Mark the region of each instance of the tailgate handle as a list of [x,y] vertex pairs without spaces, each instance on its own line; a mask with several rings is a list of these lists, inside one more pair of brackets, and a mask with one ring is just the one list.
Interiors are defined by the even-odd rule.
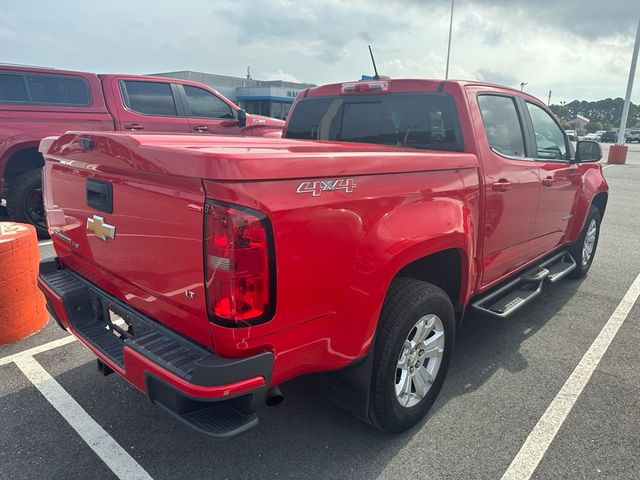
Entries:
[[103,180],[87,179],[86,182],[86,188],[87,206],[106,213],[113,213],[113,185],[109,182]]

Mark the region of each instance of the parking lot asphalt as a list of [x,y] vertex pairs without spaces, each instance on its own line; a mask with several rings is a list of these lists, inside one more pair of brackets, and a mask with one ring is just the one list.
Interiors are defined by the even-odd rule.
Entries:
[[[544,291],[543,297],[508,320],[494,320],[475,314],[468,315],[459,334],[449,376],[432,410],[424,422],[404,435],[381,434],[321,397],[318,378],[310,375],[281,386],[286,400],[277,407],[264,407],[259,413],[261,423],[255,430],[226,441],[214,441],[195,433],[149,403],[145,396],[116,375],[99,377],[93,355],[76,341],[33,355],[36,360],[117,445],[154,479],[193,478],[355,478],[360,479],[449,478],[493,479],[502,477],[534,428],[601,331],[640,272],[640,213],[638,189],[640,182],[640,148],[628,165],[606,167],[605,175],[610,184],[610,196],[596,258],[588,276],[580,281],[566,280]],[[640,463],[640,305],[634,305],[535,470],[532,478],[639,478]],[[33,385],[15,363],[2,364],[2,358],[66,336],[52,321],[39,333],[16,344],[0,347],[0,478],[117,478],[115,474]],[[42,257],[53,255],[50,244],[41,245]]]

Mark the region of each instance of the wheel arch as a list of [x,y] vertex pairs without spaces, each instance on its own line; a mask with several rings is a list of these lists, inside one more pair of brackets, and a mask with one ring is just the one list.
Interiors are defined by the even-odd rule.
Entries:
[[596,206],[600,212],[602,218],[605,212],[608,200],[608,192],[602,191],[595,195],[592,200],[591,205]]
[[[403,277],[424,281],[435,285],[442,289],[450,299],[458,318],[458,325],[467,299],[472,272],[470,270],[469,256],[465,248],[460,246],[436,249],[429,248],[428,253],[416,256],[403,256],[403,261],[399,263],[387,284],[384,295],[385,299],[394,280]],[[369,421],[371,377],[373,368],[374,347],[379,323],[376,320],[372,339],[367,353],[345,368],[335,371],[322,373],[322,391],[324,396],[364,420]],[[443,243],[452,245],[450,239]],[[447,277],[444,281],[441,276]]]
[[427,255],[413,260],[402,267],[394,276],[391,282],[400,277],[411,278],[433,284],[444,291],[450,299],[456,311],[462,310],[465,299],[462,293],[467,284],[468,273],[468,264],[465,252],[460,248],[450,248],[431,253]]
[[599,209],[602,217],[604,216],[608,200],[608,186],[599,168],[591,168],[585,173],[578,195],[577,195],[572,209],[573,217],[569,226],[565,240],[568,243],[576,241],[584,227],[590,207],[595,206]]
[[15,145],[7,151],[0,162],[1,175],[0,176],[0,196],[6,197],[6,188],[11,179],[22,174],[34,169],[41,168],[44,166],[44,159],[38,149],[39,142],[36,141],[32,142],[28,142]]

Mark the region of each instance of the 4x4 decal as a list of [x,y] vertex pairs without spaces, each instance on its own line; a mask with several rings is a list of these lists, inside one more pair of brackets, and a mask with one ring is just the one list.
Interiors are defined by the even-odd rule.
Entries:
[[314,181],[305,181],[299,184],[295,193],[301,194],[306,193],[311,193],[313,197],[318,197],[323,191],[338,190],[345,190],[345,193],[352,193],[356,186],[355,182],[353,178],[349,178],[345,179],[334,179]]

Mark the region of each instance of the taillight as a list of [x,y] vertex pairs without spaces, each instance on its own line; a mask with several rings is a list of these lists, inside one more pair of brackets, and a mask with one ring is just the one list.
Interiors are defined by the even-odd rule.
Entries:
[[275,298],[275,270],[272,231],[268,218],[258,211],[244,207],[209,201],[207,203],[205,226],[206,284],[208,312],[211,320],[226,326],[242,327],[262,323],[269,320],[273,314]]

